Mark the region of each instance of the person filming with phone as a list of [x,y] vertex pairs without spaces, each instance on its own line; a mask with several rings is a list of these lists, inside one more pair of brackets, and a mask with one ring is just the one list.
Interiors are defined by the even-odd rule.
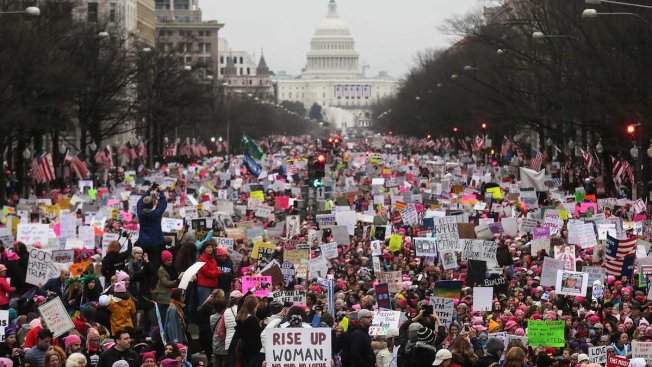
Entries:
[[147,255],[153,269],[158,269],[160,265],[160,260],[162,248],[164,241],[163,233],[161,227],[161,223],[163,215],[167,207],[167,202],[164,190],[163,190],[154,182],[142,196],[137,203],[137,213],[140,226],[139,236],[136,245],[142,248]]

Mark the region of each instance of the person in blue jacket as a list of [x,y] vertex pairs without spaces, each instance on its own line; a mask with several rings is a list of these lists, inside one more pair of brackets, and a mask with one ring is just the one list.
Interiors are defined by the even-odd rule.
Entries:
[[[137,213],[140,226],[138,239],[136,245],[142,248],[147,254],[153,269],[158,269],[164,239],[161,227],[161,221],[164,213],[167,207],[167,202],[164,191],[160,190],[157,184],[153,184],[143,195],[137,203]],[[156,284],[155,280],[149,284]]]

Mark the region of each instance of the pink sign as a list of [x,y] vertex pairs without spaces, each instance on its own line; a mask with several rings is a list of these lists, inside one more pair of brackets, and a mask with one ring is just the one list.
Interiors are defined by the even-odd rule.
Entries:
[[584,213],[590,208],[594,214],[598,213],[598,208],[597,203],[593,202],[583,202],[581,203],[580,204],[580,212],[583,213]]
[[272,285],[272,276],[242,276],[242,292],[245,293],[249,292],[251,289],[256,297],[266,297],[269,295]]

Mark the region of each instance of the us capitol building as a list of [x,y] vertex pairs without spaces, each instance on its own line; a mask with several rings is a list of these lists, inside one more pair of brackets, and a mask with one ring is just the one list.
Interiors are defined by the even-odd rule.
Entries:
[[348,129],[353,128],[362,128],[370,126],[371,107],[380,100],[394,94],[398,87],[398,81],[381,71],[378,76],[369,78],[364,76],[365,65],[359,65],[359,55],[355,50],[355,42],[347,25],[338,17],[336,0],[330,0],[327,17],[320,22],[311,41],[311,47],[306,56],[307,62],[300,76],[292,77],[280,72],[275,77],[278,101],[302,102],[308,111],[315,102],[323,107],[323,114],[338,128]]

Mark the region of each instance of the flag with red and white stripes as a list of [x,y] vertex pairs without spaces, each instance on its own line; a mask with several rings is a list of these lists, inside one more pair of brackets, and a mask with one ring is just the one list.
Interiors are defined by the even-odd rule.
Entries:
[[76,155],[72,155],[67,152],[65,161],[70,162],[70,165],[73,170],[80,179],[86,179],[90,176],[90,172],[85,161],[85,155],[81,151]]
[[543,154],[539,151],[532,149],[532,152],[530,165],[531,169],[532,169],[538,172],[540,169],[543,162]]
[[52,159],[50,153],[40,156],[36,156],[33,161],[32,166],[34,173],[34,177],[37,182],[48,182],[56,180]]
[[620,181],[622,175],[624,171],[624,166],[623,162],[618,160],[612,156],[611,155],[612,167],[612,174],[614,178],[615,181]]
[[172,143],[165,149],[164,153],[164,157],[176,157],[177,153],[177,145],[176,143]]
[[593,169],[594,161],[592,154],[591,153],[586,151],[583,149],[581,149],[583,160],[585,167],[589,170]]
[[505,137],[504,139],[505,139],[502,145],[501,150],[501,156],[503,157],[507,156],[507,155],[509,152],[512,144],[509,139]]
[[475,153],[476,152],[484,148],[485,142],[484,138],[480,136],[476,135],[475,140],[473,145],[472,143],[472,149]]
[[636,237],[630,238],[623,240],[619,240],[607,234],[607,243],[603,265],[607,274],[620,276],[623,272],[625,267],[629,267],[629,262],[635,258],[637,239]]

